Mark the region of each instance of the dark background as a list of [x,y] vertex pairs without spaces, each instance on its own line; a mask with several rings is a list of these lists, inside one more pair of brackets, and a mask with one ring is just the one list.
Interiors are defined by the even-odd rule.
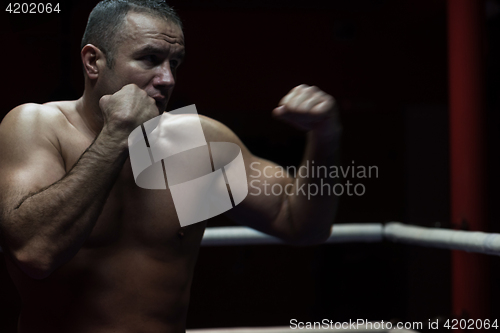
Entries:
[[[185,63],[179,70],[177,83],[169,109],[195,103],[199,112],[225,123],[238,135],[253,153],[286,166],[299,164],[305,135],[271,118],[270,112],[290,89],[301,83],[318,86],[335,97],[340,105],[344,134],[342,141],[342,165],[379,166],[379,177],[363,181],[367,191],[364,196],[342,196],[337,223],[379,222],[396,221],[427,226],[449,227],[448,112],[446,4],[445,0],[347,0],[329,1],[200,0],[196,1],[169,1],[184,21],[187,53]],[[287,326],[293,317],[301,321],[328,319],[343,321],[350,319],[424,321],[438,316],[451,317],[450,288],[450,251],[387,243],[333,245],[299,248],[287,246],[251,246],[202,248],[195,272],[187,328],[254,326]],[[79,54],[79,46],[88,15],[97,1],[72,0],[60,4],[61,14],[8,14],[4,10],[9,2],[4,1],[0,19],[2,80],[1,119],[12,107],[29,102],[42,103],[53,100],[79,98],[83,90],[83,78]],[[498,187],[500,107],[500,28],[499,3],[490,0],[485,9],[485,53],[488,107],[485,111],[487,144],[489,232],[500,232],[495,205],[499,198]],[[21,304],[2,260],[0,267],[0,332],[13,332]],[[500,275],[498,257],[492,257],[491,318],[500,318],[499,288],[495,283]],[[233,225],[229,220],[215,217],[208,226]]]

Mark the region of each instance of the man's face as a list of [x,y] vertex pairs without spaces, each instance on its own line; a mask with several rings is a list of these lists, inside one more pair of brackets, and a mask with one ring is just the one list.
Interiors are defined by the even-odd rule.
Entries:
[[125,18],[120,33],[119,40],[113,54],[114,58],[114,64],[112,69],[105,67],[102,77],[105,94],[114,93],[126,85],[133,83],[145,91],[155,100],[160,113],[164,112],[175,84],[176,70],[184,58],[184,38],[182,30],[174,23],[158,17],[146,14],[130,12]]

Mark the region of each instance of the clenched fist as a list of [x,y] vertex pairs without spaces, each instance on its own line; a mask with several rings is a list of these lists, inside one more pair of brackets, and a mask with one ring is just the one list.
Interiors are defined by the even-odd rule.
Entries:
[[330,95],[324,92],[315,86],[308,86],[303,84],[294,88],[285,96],[281,100],[278,107],[273,110],[273,115],[285,121],[302,130],[314,130],[321,131],[321,135],[328,135],[332,132],[340,132],[341,128],[338,116],[338,108],[335,99]]
[[112,95],[105,95],[101,97],[99,103],[104,119],[104,125],[113,132],[117,131],[122,132],[127,136],[134,129],[142,124],[158,115],[158,109],[156,105],[156,101],[143,90],[134,84],[128,84]]

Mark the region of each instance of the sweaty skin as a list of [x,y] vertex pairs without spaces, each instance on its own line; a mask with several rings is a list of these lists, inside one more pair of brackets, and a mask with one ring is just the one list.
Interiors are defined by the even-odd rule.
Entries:
[[[146,14],[129,13],[125,19],[122,42],[116,53],[114,68],[107,68],[104,54],[92,44],[81,49],[86,75],[85,94],[77,101],[52,102],[43,105],[27,104],[17,107],[6,116],[0,126],[0,238],[9,272],[21,295],[23,306],[19,321],[19,332],[76,332],[106,333],[111,332],[184,332],[193,272],[206,221],[180,228],[169,190],[144,190],[135,184],[128,155],[127,143],[128,134],[136,127],[164,111],[175,84],[175,70],[182,61],[184,47],[182,31],[172,23]],[[297,245],[317,244],[323,242],[329,235],[337,204],[336,198],[325,196],[307,200],[298,195],[290,197],[282,196],[249,196],[239,205],[226,214],[234,220]],[[298,86],[284,97],[273,114],[309,132],[304,160],[315,160],[317,164],[332,165],[335,159],[339,128],[333,112],[334,99],[314,87]],[[241,148],[248,178],[251,163],[258,162],[260,170],[276,164],[254,156],[228,128],[213,119],[199,116],[207,141],[233,142]],[[271,184],[296,184],[292,178],[261,179]],[[309,179],[299,179],[297,185],[317,181]]]

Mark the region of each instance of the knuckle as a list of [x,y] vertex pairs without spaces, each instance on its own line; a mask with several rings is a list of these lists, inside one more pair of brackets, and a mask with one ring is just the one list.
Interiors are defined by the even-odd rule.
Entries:
[[109,99],[109,95],[104,95],[100,98],[99,103],[99,104],[102,108],[103,105],[107,104],[107,103]]
[[322,90],[315,86],[311,86],[309,89],[309,91],[313,93],[314,94],[324,94]]
[[143,90],[138,88],[134,90],[134,95],[142,99],[146,98],[147,97],[147,93]]
[[319,92],[315,92],[312,97],[313,98],[319,101],[323,101],[328,100],[328,95],[321,91],[317,91]]
[[131,94],[135,94],[139,92],[140,92],[140,90],[138,86],[134,84],[130,84],[126,86],[127,88],[127,90],[129,90]]

